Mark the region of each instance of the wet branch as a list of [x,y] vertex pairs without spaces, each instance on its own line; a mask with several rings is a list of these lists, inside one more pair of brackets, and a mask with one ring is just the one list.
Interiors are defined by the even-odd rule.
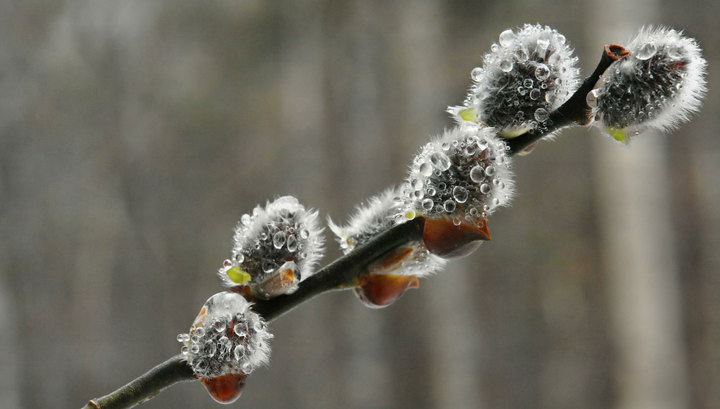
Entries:
[[[279,296],[269,300],[256,302],[252,308],[269,322],[291,310],[298,305],[322,293],[334,290],[340,290],[350,286],[366,267],[402,244],[421,239],[424,225],[424,218],[418,217],[403,224],[393,227],[352,252],[335,260],[312,276],[300,283],[298,290],[291,294]],[[191,369],[181,357],[177,355],[158,365],[151,370],[106,396],[90,400],[82,409],[113,409],[130,408],[149,400],[166,388],[180,382],[192,381],[196,379]]]
[[[352,252],[335,260],[301,283],[294,293],[256,302],[253,309],[269,322],[316,296],[325,292],[350,288],[355,280],[364,272],[366,267],[401,245],[422,238],[424,218],[418,217],[403,224],[393,227]],[[196,379],[191,369],[180,355],[176,355],[108,395],[90,400],[82,409],[112,409],[131,408],[152,398],[168,387],[181,382],[192,381]],[[589,122],[586,96],[612,62],[626,56],[627,52],[623,47],[615,45],[606,46],[596,69],[583,83],[577,91],[559,108],[550,114],[551,124],[545,132],[528,133],[506,140],[510,148],[509,155],[515,155],[553,131],[572,124],[585,125]]]

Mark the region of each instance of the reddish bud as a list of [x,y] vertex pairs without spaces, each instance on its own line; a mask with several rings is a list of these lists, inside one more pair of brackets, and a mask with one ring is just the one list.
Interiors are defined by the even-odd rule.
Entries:
[[216,402],[224,404],[230,404],[237,400],[241,395],[246,381],[247,375],[243,374],[228,374],[212,378],[200,378],[201,382],[211,396]]
[[445,258],[456,258],[465,256],[471,253],[478,248],[482,241],[490,240],[490,235],[487,225],[487,219],[481,219],[477,225],[471,225],[463,223],[455,225],[452,220],[442,218],[440,219],[426,219],[424,224],[423,237],[423,241],[429,252],[437,256]]
[[356,296],[367,306],[371,308],[381,308],[389,306],[402,296],[407,289],[419,287],[419,280],[414,276],[409,276],[389,274],[367,274],[360,279],[360,283],[355,289]]

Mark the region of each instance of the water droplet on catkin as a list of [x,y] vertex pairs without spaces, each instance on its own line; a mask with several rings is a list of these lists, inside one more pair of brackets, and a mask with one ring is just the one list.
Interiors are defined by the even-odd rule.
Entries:
[[512,30],[509,29],[502,32],[499,37],[499,42],[501,46],[505,47],[509,47],[515,39],[516,37]]
[[473,182],[478,183],[482,182],[485,178],[485,171],[482,166],[478,165],[477,165],[471,169],[470,173],[470,177]]
[[451,166],[450,160],[446,154],[439,152],[434,152],[430,157],[431,162],[433,166],[442,171],[446,170]]
[[273,235],[273,246],[277,249],[281,249],[285,243],[286,239],[285,232],[283,231],[279,231]]
[[534,115],[535,119],[539,122],[543,122],[548,119],[549,115],[547,110],[543,108],[539,108],[535,111]]
[[654,43],[652,42],[648,42],[641,47],[636,54],[636,57],[640,60],[647,60],[654,56],[656,53],[657,49]]
[[457,203],[464,203],[468,198],[468,190],[461,186],[455,186],[453,189],[453,197]]
[[499,65],[501,71],[505,72],[509,72],[512,70],[513,66],[513,64],[511,60],[509,60],[505,59],[507,60],[502,60]]

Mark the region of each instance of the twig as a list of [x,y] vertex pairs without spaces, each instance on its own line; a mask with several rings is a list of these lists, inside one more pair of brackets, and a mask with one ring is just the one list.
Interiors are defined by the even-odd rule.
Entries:
[[[367,266],[402,244],[421,239],[424,225],[424,218],[418,217],[403,224],[394,227],[376,237],[348,254],[337,259],[301,283],[297,291],[265,301],[257,301],[253,309],[268,321],[272,321],[302,303],[324,292],[348,288]],[[191,369],[181,357],[177,355],[158,365],[146,373],[108,395],[91,400],[82,409],[113,409],[130,408],[146,401],[157,395],[164,389],[176,383],[191,381],[196,379]],[[628,54],[622,46],[611,45],[606,47],[596,69],[583,83],[579,89],[559,108],[550,115],[552,123],[545,132],[529,133],[507,140],[510,155],[517,154],[549,133],[571,124],[584,125],[588,123],[586,97],[603,73],[613,61],[624,57]]]
[[90,400],[82,409],[113,409],[130,408],[146,401],[152,398],[158,394],[164,389],[177,383],[196,380],[192,370],[182,358],[178,355],[173,357],[149,370],[149,371],[113,392],[105,396]]
[[[324,292],[341,289],[349,285],[363,272],[365,267],[404,243],[421,239],[425,219],[418,217],[403,224],[393,227],[352,252],[337,259],[301,283],[297,291],[291,294],[277,297],[270,300],[256,302],[252,308],[269,322],[273,320],[302,303]],[[191,369],[181,357],[178,355],[160,364],[141,376],[115,391],[105,396],[91,400],[82,409],[113,409],[130,408],[152,398],[165,388],[180,382],[191,381],[196,379]]]

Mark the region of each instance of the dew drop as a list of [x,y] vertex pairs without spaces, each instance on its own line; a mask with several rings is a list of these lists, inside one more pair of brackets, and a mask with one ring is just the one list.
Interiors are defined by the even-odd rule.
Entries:
[[482,166],[478,165],[477,165],[471,169],[470,173],[470,177],[473,182],[478,183],[482,182],[485,178],[485,171]]
[[550,71],[547,65],[541,63],[536,67],[535,72],[535,78],[540,81],[544,81],[549,77],[550,73]]
[[453,189],[453,197],[457,203],[463,203],[467,201],[468,197],[468,190],[461,186],[455,186]]
[[213,323],[213,327],[217,332],[221,332],[225,330],[226,328],[226,324],[224,320],[219,320],[221,319],[217,320]]
[[641,47],[636,54],[636,57],[640,60],[646,60],[652,57],[656,54],[657,49],[654,43],[652,42],[648,42]]
[[509,60],[505,59],[507,60],[502,60],[499,65],[501,71],[505,72],[509,72],[512,70],[513,66],[513,64],[511,60]]
[[251,221],[251,216],[248,214],[243,214],[241,217],[241,222],[245,225],[249,225]]
[[228,337],[224,336],[218,340],[218,347],[220,350],[220,354],[223,355],[229,350],[231,343],[231,342]]
[[[287,239],[287,243],[286,244],[288,251],[293,252],[297,250],[298,245],[298,241],[295,235],[289,235]],[[301,234],[302,236],[302,231]]]
[[533,84],[533,80],[529,78],[528,78],[523,81],[523,86],[526,88],[532,88]]
[[445,211],[449,213],[453,212],[456,208],[456,203],[452,199],[448,199],[448,200],[444,202],[443,207]]
[[419,169],[419,173],[422,175],[427,177],[431,175],[433,170],[431,165],[427,162],[423,162],[420,166]]
[[193,335],[197,336],[199,338],[203,337],[205,334],[205,330],[203,327],[199,327],[194,330]]
[[421,203],[422,207],[427,211],[429,211],[433,208],[434,204],[433,200],[428,198],[425,198]]
[[499,42],[501,46],[505,47],[509,47],[515,39],[516,37],[512,30],[509,29],[502,32],[499,37]]
[[680,47],[676,47],[670,46],[667,50],[667,54],[671,59],[678,60],[682,58],[683,57],[681,48]]
[[236,361],[239,361],[243,359],[245,355],[243,346],[239,345],[237,345],[234,349],[233,354]]
[[544,57],[544,55],[550,44],[550,41],[547,39],[538,39],[537,42],[537,50],[540,55],[541,53],[541,57]]
[[285,231],[277,231],[273,236],[273,246],[277,249],[278,249],[282,248],[286,241]]
[[548,119],[549,116],[548,111],[543,108],[539,108],[535,111],[534,115],[535,119],[539,122],[543,122]]
[[244,255],[242,253],[239,253],[235,254],[234,258],[237,263],[242,263],[244,260]]
[[430,157],[431,162],[433,166],[442,171],[446,170],[451,166],[450,160],[446,154],[439,152],[434,152]]
[[496,170],[494,166],[490,165],[491,166],[487,166],[487,167],[485,170],[485,174],[488,176],[492,176],[495,174]]
[[302,229],[300,232],[300,237],[303,239],[307,239],[309,236],[309,230],[306,229]]
[[484,183],[480,185],[480,190],[482,194],[487,194],[490,192],[491,188],[489,184],[485,183]]
[[480,67],[475,67],[471,72],[471,77],[473,81],[479,82],[481,79],[483,73],[483,69]]
[[[538,100],[541,94],[541,92],[539,89],[535,88],[530,91],[529,95],[532,100]],[[521,110],[520,112],[522,112]]]

